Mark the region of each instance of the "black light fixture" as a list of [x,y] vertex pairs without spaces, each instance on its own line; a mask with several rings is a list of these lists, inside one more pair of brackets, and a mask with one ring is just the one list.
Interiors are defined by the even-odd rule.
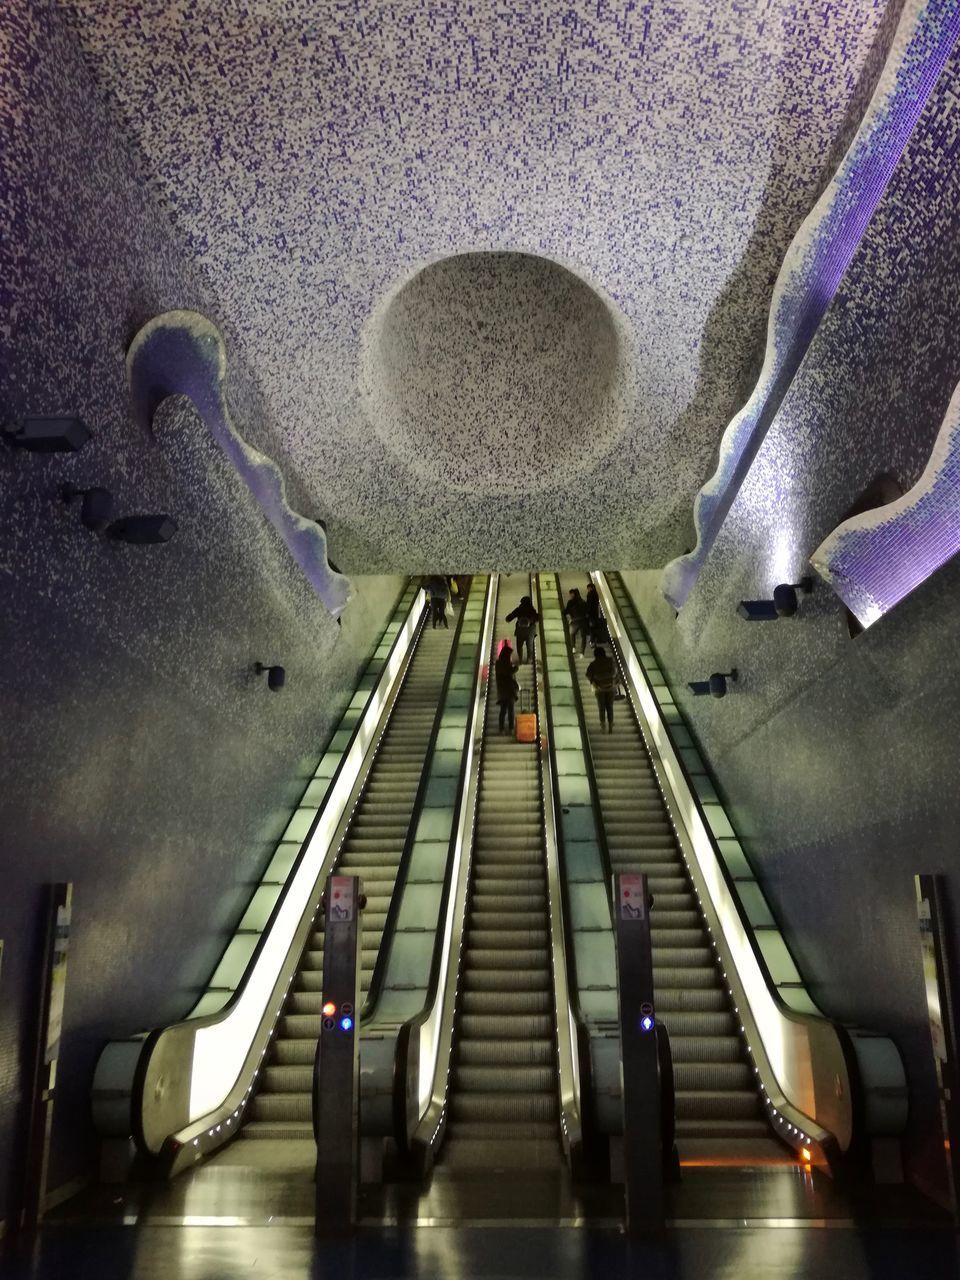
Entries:
[[92,432],[79,417],[31,417],[22,419],[18,426],[4,429],[2,435],[12,446],[34,452],[46,453],[59,452],[77,452],[89,441]]
[[103,533],[114,540],[137,545],[145,545],[169,542],[177,530],[176,522],[167,514],[134,515],[112,520],[114,505],[113,495],[103,487],[91,487],[83,488],[68,484],[61,487],[59,496],[68,505],[80,499],[80,519],[85,528],[97,534]]
[[102,533],[109,523],[113,514],[114,500],[112,494],[103,487],[82,488],[68,484],[61,487],[60,496],[65,503],[70,504],[80,498],[80,519],[85,528],[96,533]]
[[285,683],[285,667],[278,665],[268,665],[258,661],[254,665],[254,670],[258,676],[266,672],[267,678],[267,685],[270,690],[276,692],[283,688]]
[[107,537],[130,544],[141,545],[167,543],[177,531],[177,524],[167,513],[129,516],[115,521],[106,528]]
[[797,613],[799,605],[798,592],[809,595],[813,589],[813,578],[804,576],[797,584],[781,584],[775,587],[772,600],[745,600],[740,602],[737,611],[738,615],[745,620],[753,622],[777,620],[781,618],[793,617]]
[[695,696],[703,696],[708,695],[718,698],[723,698],[727,692],[727,680],[736,682],[738,678],[738,670],[734,668],[726,673],[714,673],[706,680],[688,682],[688,687]]

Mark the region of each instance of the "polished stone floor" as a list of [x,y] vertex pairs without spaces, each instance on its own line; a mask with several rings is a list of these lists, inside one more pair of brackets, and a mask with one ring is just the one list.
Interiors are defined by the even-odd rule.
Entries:
[[400,1186],[363,1192],[359,1204],[360,1225],[353,1237],[317,1243],[312,1233],[312,1143],[292,1162],[289,1143],[282,1150],[239,1142],[191,1174],[167,1183],[92,1188],[51,1214],[35,1246],[0,1261],[0,1277],[11,1280],[228,1280],[249,1275],[268,1280],[327,1277],[338,1280],[426,1280],[615,1279],[633,1276],[669,1280],[960,1280],[958,1237],[945,1216],[923,1198],[902,1188],[873,1188],[859,1195],[844,1192],[828,1179],[800,1168],[686,1169],[681,1184],[669,1190],[669,1227],[661,1239],[631,1240],[621,1231],[622,1197],[615,1187],[574,1193],[562,1177],[450,1177],[438,1171],[426,1190]]
[[47,1227],[34,1254],[0,1265],[0,1275],[7,1280],[225,1280],[248,1276],[264,1280],[329,1277],[333,1280],[391,1280],[414,1276],[423,1280],[550,1280],[615,1280],[622,1276],[647,1280],[867,1280],[953,1280],[960,1275],[956,1236],[944,1229],[770,1227],[750,1228],[691,1227],[669,1231],[662,1241],[632,1241],[613,1230],[565,1228],[458,1228],[364,1229],[352,1240],[317,1243],[308,1228],[282,1227]]

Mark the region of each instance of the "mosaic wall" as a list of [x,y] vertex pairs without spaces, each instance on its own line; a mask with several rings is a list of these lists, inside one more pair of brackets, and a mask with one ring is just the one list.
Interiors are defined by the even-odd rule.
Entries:
[[[660,565],[690,544],[691,499],[708,472],[723,429],[748,395],[759,368],[772,285],[788,244],[825,185],[868,103],[901,6],[881,0],[750,0],[745,4],[498,6],[488,3],[342,4],[313,11],[300,4],[151,0],[132,9],[109,0],[58,0],[81,40],[104,92],[114,96],[148,175],[210,290],[214,318],[255,378],[267,410],[247,438],[281,466],[294,497],[305,493],[330,532],[332,557],[344,572],[619,563]],[[597,432],[584,420],[582,470],[535,474],[523,428],[504,445],[503,422],[488,407],[483,343],[456,306],[424,338],[417,365],[399,379],[410,395],[399,409],[360,389],[363,338],[379,307],[438,259],[490,250],[537,254],[584,280],[582,325],[601,303],[626,336],[618,346],[616,399]],[[507,401],[532,403],[541,456],[556,459],[572,450],[569,416],[554,414],[556,364],[567,348],[550,341],[530,352],[523,305],[506,313],[499,343],[516,358],[498,371]],[[462,394],[430,402],[428,369],[459,356],[464,369]],[[424,479],[429,458],[452,439],[464,443],[458,466],[444,483]]]
[[[53,1187],[87,1173],[97,1158],[88,1105],[93,1064],[104,1039],[180,1016],[189,1008],[284,824],[400,588],[399,578],[357,579],[353,598],[338,627],[208,431],[181,397],[161,405],[151,435],[136,421],[123,363],[131,338],[149,317],[176,308],[211,305],[140,180],[115,122],[99,102],[72,35],[52,6],[7,0],[2,15],[0,246],[0,424],[14,424],[25,414],[80,414],[94,435],[79,454],[35,455],[0,444],[0,761],[0,936],[5,942],[0,988],[0,1221],[5,1217],[27,1072],[25,1031],[34,1016],[42,885],[65,878],[75,882],[74,914],[51,1174]],[[173,541],[157,547],[123,546],[90,534],[58,496],[63,483],[107,486],[121,513],[170,511],[179,526]],[[244,420],[258,417],[256,388],[240,361],[231,366],[231,395]],[[252,670],[255,660],[285,664],[288,687],[275,696]]]
[[873,624],[960,550],[960,387],[954,393],[930,459],[919,481],[910,491],[891,503],[841,523],[811,556],[811,562],[865,627]]
[[[698,496],[695,511],[698,542],[694,551],[666,567],[663,592],[675,607],[681,607],[713,546],[718,532],[822,320],[960,34],[960,12],[952,0],[907,4],[881,81],[858,134],[828,188],[799,231],[780,272],[771,309],[764,366],[753,394],[723,435],[717,471]],[[943,166],[950,163],[952,146],[940,146],[938,157]]]
[[[956,656],[960,649],[960,560],[954,555],[859,637],[851,639],[842,600],[819,578],[794,619],[755,625],[736,616],[740,599],[768,598],[778,583],[798,581],[818,548],[880,475],[893,475],[909,500],[943,491],[922,483],[935,448],[947,447],[956,419],[955,389],[960,378],[960,238],[956,233],[960,168],[954,159],[960,135],[960,51],[953,52],[893,176],[679,617],[660,595],[660,576],[652,571],[633,580],[662,658],[727,796],[756,867],[818,1001],[834,1014],[895,1033],[907,1063],[913,1100],[907,1150],[912,1173],[930,1186],[942,1178],[942,1149],[917,942],[912,876],[921,869],[946,873],[953,910],[960,910],[960,870],[954,833],[960,824],[954,727],[960,714]],[[687,696],[685,682],[738,667],[737,685],[723,701]],[[877,586],[886,591],[901,569],[892,558]],[[942,506],[943,516],[956,517],[956,489]],[[911,554],[926,546],[920,529]]]

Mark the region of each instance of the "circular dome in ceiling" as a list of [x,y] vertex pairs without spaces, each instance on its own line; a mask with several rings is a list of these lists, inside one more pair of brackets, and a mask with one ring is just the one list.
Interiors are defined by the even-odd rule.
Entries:
[[465,493],[519,495],[572,481],[612,448],[624,429],[622,324],[612,305],[570,271],[551,260],[522,253],[488,252],[458,255],[426,265],[383,299],[366,327],[362,344],[360,390],[366,417],[384,444],[427,484],[440,483]]

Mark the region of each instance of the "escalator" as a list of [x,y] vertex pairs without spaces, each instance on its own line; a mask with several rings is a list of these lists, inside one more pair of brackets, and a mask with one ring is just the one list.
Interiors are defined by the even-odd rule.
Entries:
[[[363,917],[361,991],[366,993],[376,961],[401,858],[414,811],[423,768],[443,692],[456,627],[433,629],[425,624],[342,845],[336,866],[339,873],[360,875],[368,902]],[[322,916],[318,916],[318,928],[309,938],[266,1060],[262,1086],[252,1101],[250,1117],[241,1132],[246,1139],[312,1139],[312,1095],[313,1067],[321,1019],[323,948]]]
[[[519,744],[509,732],[499,733],[494,664],[503,623],[498,624],[491,653],[475,831],[463,940],[446,1132],[438,1163],[450,1170],[558,1168],[564,1163],[560,1141],[553,984],[544,836],[544,821],[538,744]],[[501,578],[497,618],[512,608],[520,591]],[[535,663],[519,667],[516,678],[529,697],[534,693]]]
[[[592,656],[589,647],[585,657],[571,655],[581,698],[603,824],[612,872],[645,872],[655,901],[652,913],[653,966],[658,1012],[671,1037],[676,1095],[676,1134],[681,1163],[794,1163],[792,1153],[772,1136],[739,1032],[733,1004],[722,981],[710,941],[641,732],[628,699],[616,701],[612,735],[601,729],[596,701],[585,673]],[[616,573],[607,576],[612,594],[621,609],[633,608]],[[558,580],[562,601],[572,587],[583,587],[580,576],[566,575]],[[608,653],[617,658],[613,645],[606,645]]]

